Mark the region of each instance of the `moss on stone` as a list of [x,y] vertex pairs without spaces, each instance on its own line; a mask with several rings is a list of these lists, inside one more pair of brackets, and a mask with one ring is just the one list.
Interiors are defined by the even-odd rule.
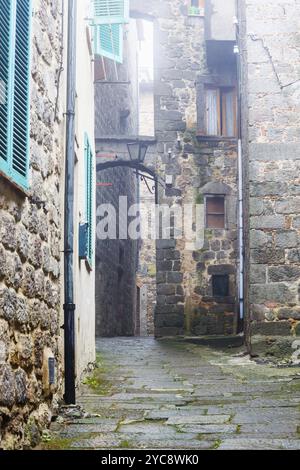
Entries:
[[[83,381],[83,385],[87,385],[91,389],[98,395],[104,396],[108,396],[112,394],[112,382],[106,379],[106,375],[109,371],[108,367],[105,364],[104,358],[97,353],[96,362],[96,367],[91,375],[87,376]],[[110,371],[111,373],[111,368]]]
[[128,449],[133,447],[131,442],[126,440],[125,440],[121,441],[121,442],[119,446],[119,448],[124,449]]
[[156,265],[154,264],[152,264],[148,266],[148,275],[151,277],[155,277],[156,275]]
[[204,198],[203,194],[198,193],[196,196],[195,200],[196,204],[204,204]]
[[220,446],[222,442],[219,438],[218,440],[215,441],[211,449],[212,450],[217,450]]

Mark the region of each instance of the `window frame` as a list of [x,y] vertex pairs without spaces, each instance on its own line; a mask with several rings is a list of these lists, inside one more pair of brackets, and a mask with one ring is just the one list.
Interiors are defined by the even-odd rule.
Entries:
[[[237,89],[235,85],[230,86],[226,86],[211,84],[205,84],[204,89],[205,117],[204,115],[205,135],[210,138],[227,139],[232,139],[237,138]],[[208,94],[208,90],[213,90],[217,92],[217,106],[216,110],[217,114],[217,134],[208,133],[208,113],[209,111],[207,102]],[[227,114],[225,97],[226,99],[226,93],[230,93],[228,92],[232,92],[233,96],[233,106],[232,110],[233,116],[233,120],[232,125],[234,130],[233,135],[225,135],[227,134],[226,130],[228,126],[226,114]]]
[[[17,102],[20,107],[20,96],[17,101],[16,97],[19,92],[17,86],[20,85],[15,79],[17,64],[15,59],[16,51],[16,44],[19,38],[23,39],[17,29],[18,15],[18,7],[17,0],[12,0],[10,6],[9,17],[7,22],[9,30],[8,33],[8,41],[7,58],[9,63],[7,79],[7,83],[2,85],[2,92],[6,87],[6,104],[7,108],[6,125],[6,159],[0,158],[0,174],[18,188],[26,193],[29,188],[30,145],[30,102],[31,90],[30,83],[32,52],[31,42],[32,20],[32,1],[28,0],[28,7],[23,4],[22,7],[26,8],[25,12],[28,23],[26,21],[26,31],[28,34],[28,41],[23,44],[24,53],[22,62],[18,61],[18,67],[23,67],[26,83],[23,83],[22,95],[25,99],[21,106],[26,115],[23,124],[23,129],[19,131],[22,137],[24,137],[23,149],[21,150],[16,147],[16,142],[19,136],[15,134],[15,118]],[[15,147],[19,151],[15,156]],[[19,20],[23,20],[22,15]]]
[[[225,194],[206,194],[205,197],[205,229],[210,230],[227,230],[226,215],[226,198]],[[212,199],[213,198],[222,198],[224,201],[224,213],[208,213],[208,205],[207,203],[208,199]],[[208,216],[212,216],[213,215],[223,215],[224,217],[224,227],[220,228],[221,227],[209,227],[208,224]]]
[[88,226],[87,231],[86,250],[87,256],[86,260],[90,269],[92,269],[93,265],[94,249],[94,216],[93,218],[94,210],[94,198],[93,194],[94,176],[94,153],[90,144],[90,142],[87,132],[84,135],[84,161],[85,183],[84,189],[85,195],[85,216],[86,222]]

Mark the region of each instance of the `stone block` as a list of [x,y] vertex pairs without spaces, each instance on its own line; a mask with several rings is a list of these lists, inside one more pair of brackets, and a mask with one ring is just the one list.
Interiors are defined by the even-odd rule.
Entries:
[[289,322],[287,321],[275,321],[273,322],[253,322],[251,325],[251,333],[252,335],[277,336],[289,336],[291,333],[291,327]]
[[184,320],[183,315],[170,314],[168,315],[157,315],[155,319],[155,324],[156,328],[169,327],[176,327],[180,328],[183,326]]
[[265,248],[257,249],[251,249],[250,255],[251,257],[251,261],[258,264],[268,264],[266,265],[284,264],[285,262],[285,250],[283,249],[276,249],[272,247],[266,246]]
[[208,274],[211,275],[222,275],[235,274],[236,270],[236,267],[232,265],[226,264],[221,264],[219,265],[212,265],[208,266]]
[[278,319],[281,320],[287,320],[289,319],[300,320],[300,308],[294,307],[283,307],[285,308],[280,308],[278,311]]
[[184,305],[178,305],[170,304],[168,305],[157,305],[156,308],[156,314],[166,314],[164,315],[173,314],[180,314],[184,315]]
[[24,370],[19,368],[15,373],[15,392],[16,400],[17,404],[23,405],[26,403],[27,397],[27,376]]
[[284,228],[285,224],[285,216],[271,215],[269,216],[254,216],[250,218],[250,229],[277,229]]
[[157,286],[157,294],[160,295],[175,295],[176,289],[174,285],[166,284],[161,284]]
[[299,160],[300,144],[298,143],[252,143],[249,147],[249,157],[250,161],[277,161],[281,160],[285,161],[290,160]]
[[184,329],[183,325],[180,327],[159,327],[155,328],[155,337],[159,338],[160,337],[166,337],[183,336],[184,334]]
[[298,248],[294,249],[287,250],[287,257],[288,261],[292,262],[293,263],[300,263],[300,249]]
[[275,238],[275,245],[280,248],[293,248],[298,246],[299,244],[299,237],[296,231],[286,231],[282,232],[276,233]]
[[166,273],[162,272],[158,272],[156,275],[156,280],[157,284],[162,284],[166,283]]
[[295,302],[295,295],[293,291],[289,289],[287,285],[283,283],[272,283],[263,285],[259,284],[255,284],[250,286],[250,303],[263,304],[267,302],[272,302],[280,304],[286,304],[290,302]]
[[262,284],[266,283],[266,274],[267,266],[265,265],[258,265],[252,264],[250,268],[250,283],[255,284]]
[[163,239],[161,240],[157,240],[156,245],[157,249],[162,249],[175,248],[176,246],[176,240],[174,239]]
[[181,270],[182,266],[182,265],[181,261],[174,261],[173,264],[173,268],[171,269],[175,272],[179,272]]
[[270,244],[272,243],[272,235],[261,230],[252,230],[251,229],[249,239],[250,237],[250,247],[253,248],[265,248]]
[[10,366],[6,364],[0,364],[0,406],[11,407],[15,404],[15,375],[12,370]]
[[183,280],[183,274],[178,272],[171,272],[167,273],[167,282],[170,283],[178,283],[178,284],[182,282]]
[[268,272],[269,281],[272,282],[292,281],[296,280],[300,278],[300,267],[298,266],[286,265],[287,266],[269,267]]
[[158,272],[164,272],[171,271],[172,269],[172,261],[157,261],[156,266]]

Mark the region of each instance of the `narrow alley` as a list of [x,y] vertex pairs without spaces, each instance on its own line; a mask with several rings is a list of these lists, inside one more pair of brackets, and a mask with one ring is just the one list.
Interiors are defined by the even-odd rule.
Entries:
[[223,449],[300,449],[299,419],[300,415],[300,367],[280,367],[270,364],[258,364],[242,354],[242,349],[235,348],[224,350],[213,349],[176,340],[166,340],[156,341],[151,338],[120,338],[106,339],[102,338],[97,340],[98,361],[99,367],[88,381],[83,394],[78,400],[83,410],[90,414],[83,418],[73,417],[62,419],[52,425],[50,440],[43,446],[48,449]]

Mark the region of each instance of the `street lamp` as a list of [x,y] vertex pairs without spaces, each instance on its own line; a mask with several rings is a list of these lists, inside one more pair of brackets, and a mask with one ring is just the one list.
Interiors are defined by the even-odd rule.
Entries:
[[137,141],[133,143],[128,143],[127,146],[131,162],[137,162],[143,165],[148,148],[148,144],[144,142]]

